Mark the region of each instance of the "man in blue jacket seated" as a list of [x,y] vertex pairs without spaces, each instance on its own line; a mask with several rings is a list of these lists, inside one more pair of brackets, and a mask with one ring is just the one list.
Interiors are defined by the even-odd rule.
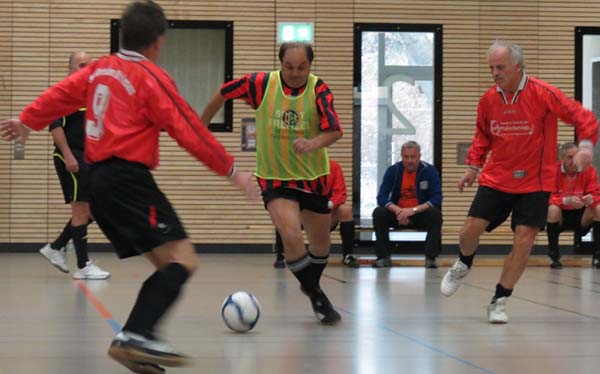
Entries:
[[373,223],[376,236],[375,246],[377,258],[372,267],[378,268],[391,266],[391,257],[389,247],[389,228],[412,228],[427,231],[425,244],[426,268],[438,268],[435,260],[440,251],[442,217],[440,209],[442,197],[440,176],[436,168],[432,165],[420,160],[421,156],[419,144],[413,141],[408,141],[402,145],[401,152],[402,161],[387,168],[377,196],[378,207],[373,211]]

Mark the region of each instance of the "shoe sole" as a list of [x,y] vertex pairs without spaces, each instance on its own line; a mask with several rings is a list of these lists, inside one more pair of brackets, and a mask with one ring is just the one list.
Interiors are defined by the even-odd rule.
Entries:
[[167,371],[165,369],[155,364],[151,363],[137,362],[131,361],[123,354],[122,350],[114,350],[111,348],[108,353],[110,357],[119,363],[126,367],[133,372],[140,374],[163,374]]
[[78,280],[105,280],[111,277],[110,276],[109,274],[108,276],[100,278],[98,277],[79,277],[73,276],[73,279]]
[[506,324],[509,322],[507,321],[499,320],[495,320],[493,321],[489,321],[490,324],[500,325],[502,324]]
[[69,271],[68,269],[64,269],[58,265],[54,263],[47,257],[41,252],[39,252],[42,257],[47,260],[50,264],[60,271],[64,273],[69,273]]
[[188,358],[182,357],[177,357],[157,356],[129,347],[110,347],[108,354],[116,360],[122,363],[124,362],[149,364],[160,365],[171,367],[189,366],[191,362]]

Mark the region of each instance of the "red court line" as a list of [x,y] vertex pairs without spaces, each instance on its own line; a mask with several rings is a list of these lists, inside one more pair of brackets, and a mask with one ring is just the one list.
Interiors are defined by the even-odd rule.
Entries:
[[103,318],[108,319],[113,319],[111,314],[95,296],[86,286],[85,283],[78,280],[75,280],[74,282],[86,296],[92,305],[93,305]]

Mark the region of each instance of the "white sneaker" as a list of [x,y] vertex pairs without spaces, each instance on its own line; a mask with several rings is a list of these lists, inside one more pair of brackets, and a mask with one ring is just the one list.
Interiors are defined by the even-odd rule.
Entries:
[[73,276],[74,279],[80,279],[101,280],[106,279],[112,275],[108,272],[104,271],[90,261],[88,261],[85,267],[76,271]]
[[444,277],[441,283],[440,287],[441,293],[445,296],[451,296],[457,291],[461,284],[464,277],[469,273],[470,269],[463,263],[458,258],[455,263],[448,271]]
[[506,307],[507,297],[502,297],[497,299],[495,303],[489,304],[487,307],[488,321],[493,324],[506,324],[508,321],[508,317],[505,310]]
[[60,250],[56,250],[52,249],[50,244],[46,244],[44,247],[39,250],[39,253],[55,267],[62,272],[67,273],[70,271],[66,262],[64,248]]

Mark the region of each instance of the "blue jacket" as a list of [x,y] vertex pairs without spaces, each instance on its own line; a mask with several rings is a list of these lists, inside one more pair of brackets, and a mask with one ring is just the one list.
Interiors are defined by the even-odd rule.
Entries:
[[[440,208],[442,200],[441,182],[439,174],[436,168],[431,164],[421,161],[417,170],[416,183],[417,199],[419,204],[426,203],[432,207]],[[404,167],[402,160],[386,169],[377,197],[377,202],[379,206],[386,207],[391,204],[397,204],[400,197]]]

